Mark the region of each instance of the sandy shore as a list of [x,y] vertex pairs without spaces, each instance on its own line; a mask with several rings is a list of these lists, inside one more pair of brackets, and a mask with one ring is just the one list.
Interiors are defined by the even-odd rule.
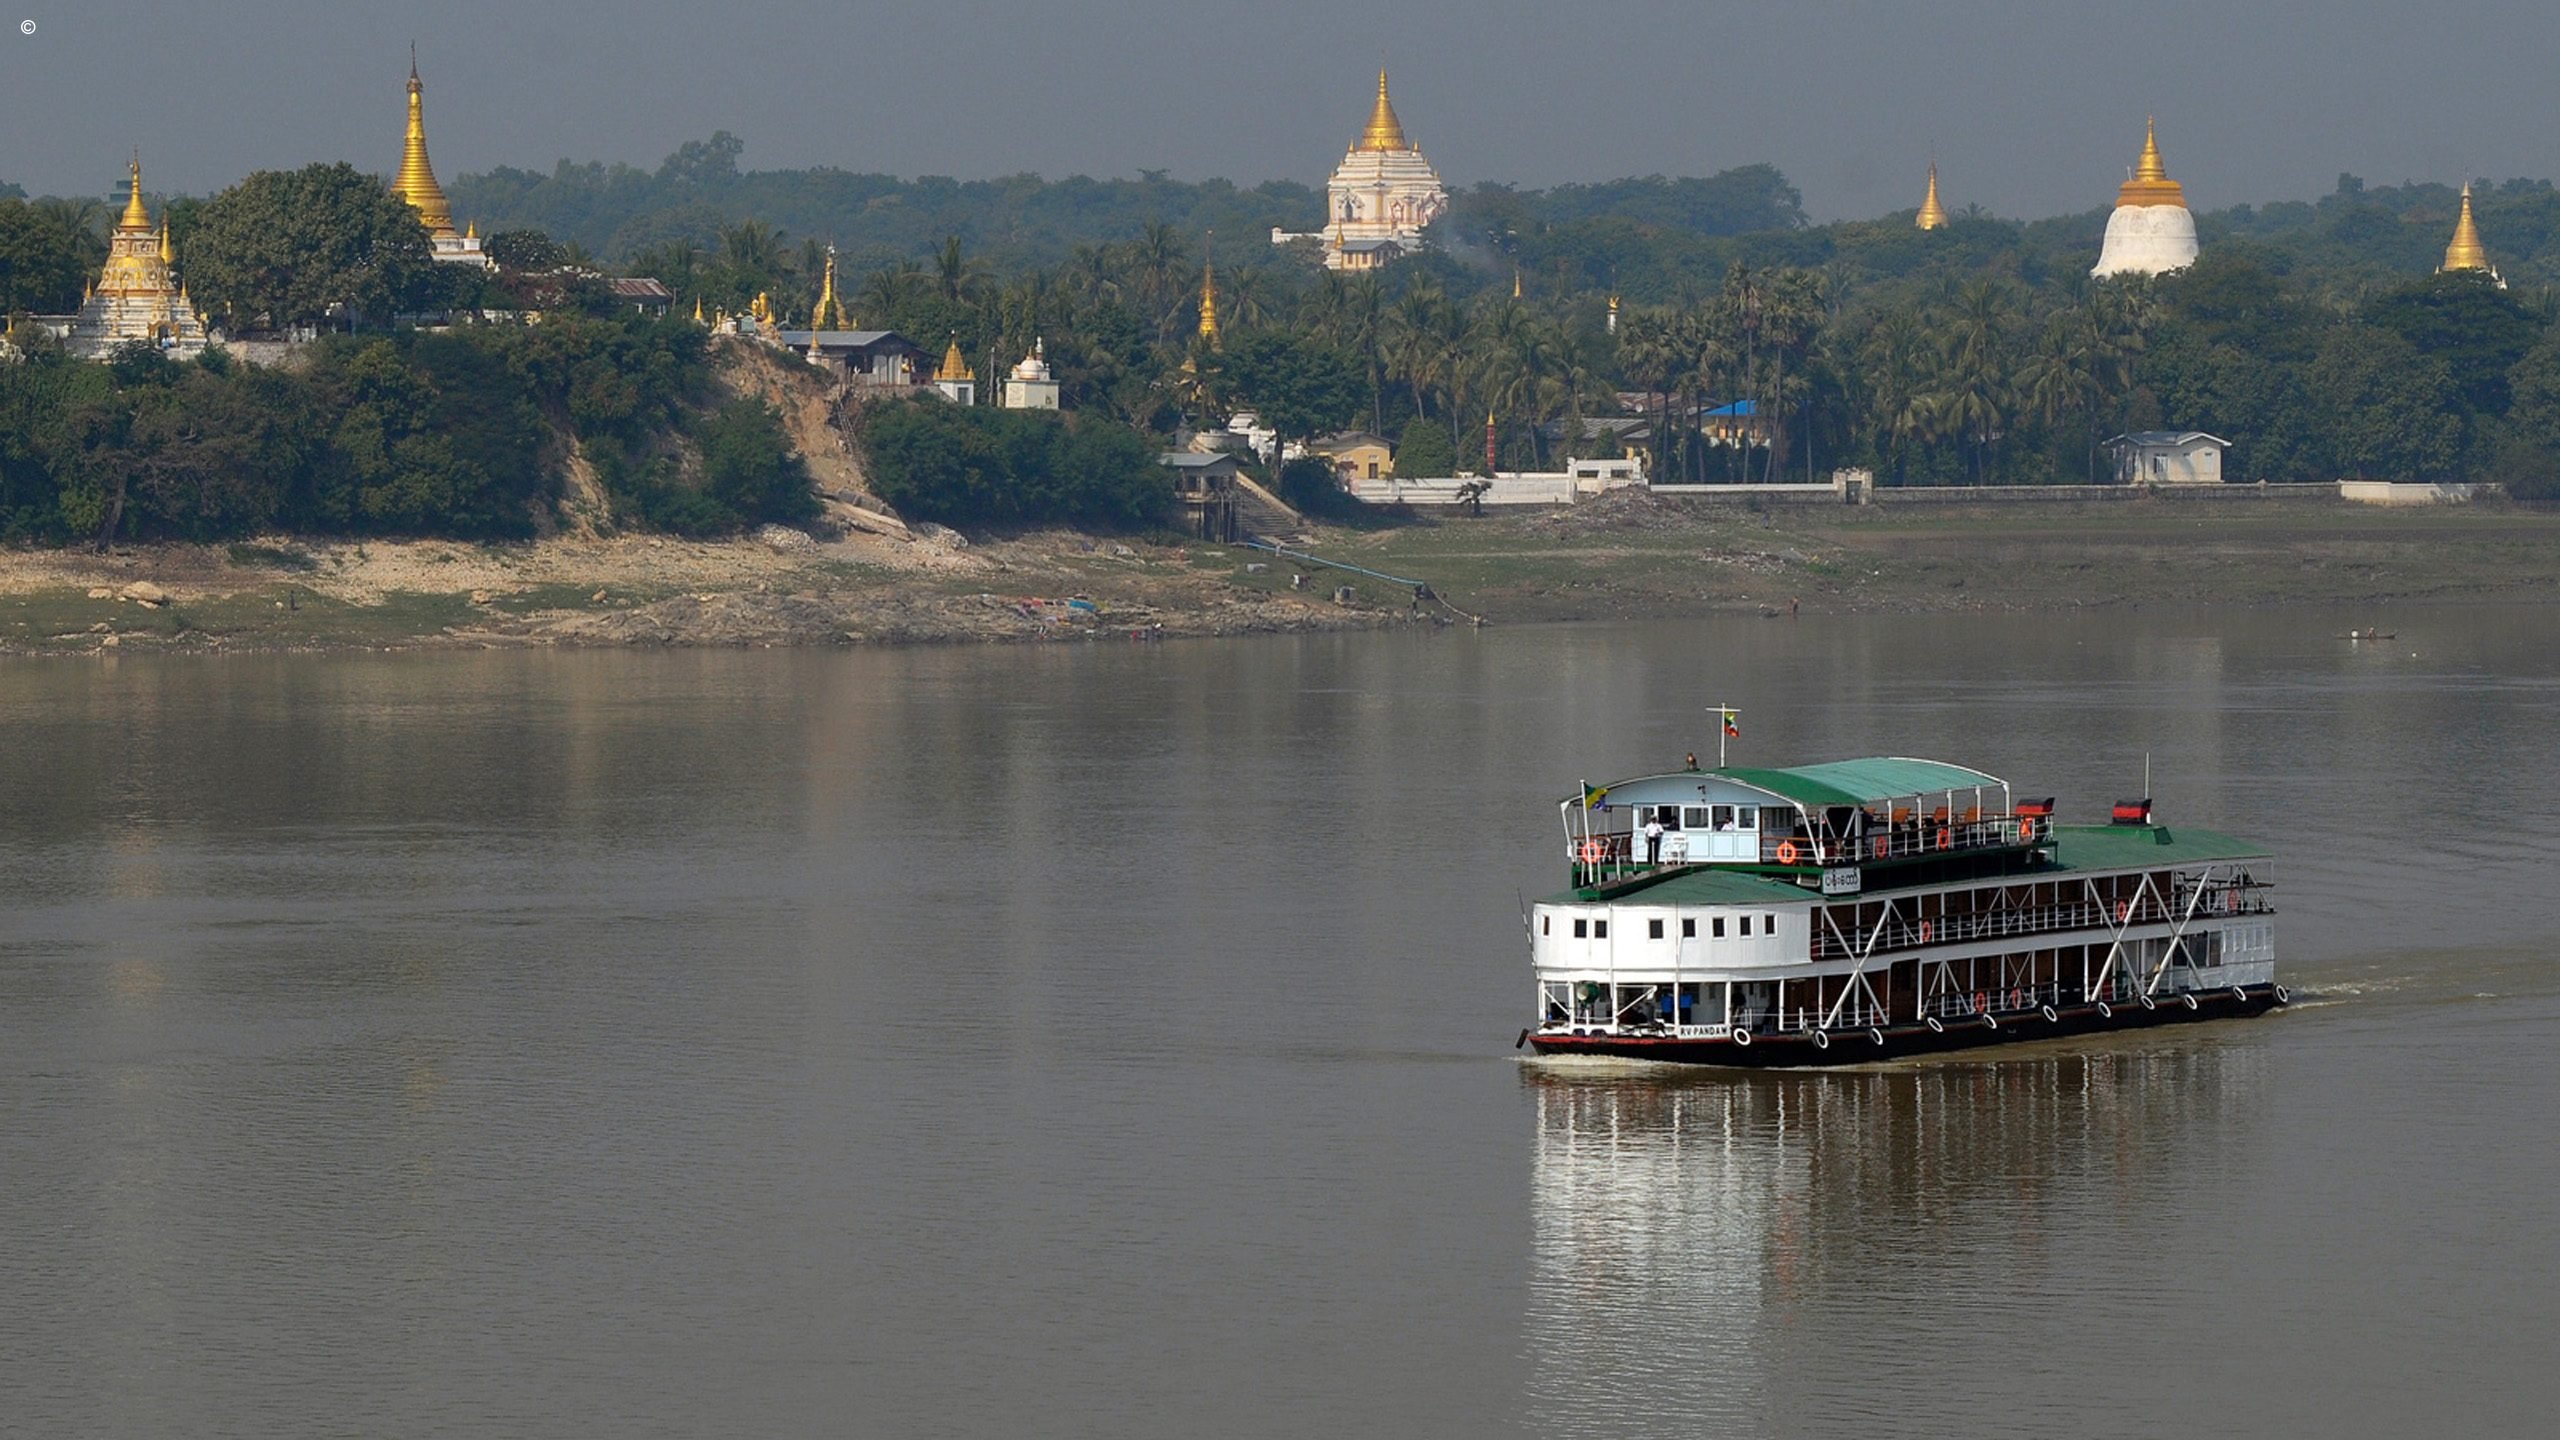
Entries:
[[759,646],[923,642],[1053,642],[1332,630],[1416,624],[1658,617],[1735,611],[1910,612],[2189,603],[2389,602],[2560,595],[2560,514],[2478,506],[2416,511],[2150,503],[1935,509],[1781,507],[1762,512],[1622,495],[1561,512],[1312,532],[1304,549],[1386,574],[1425,580],[1447,601],[1416,608],[1409,588],[1231,547],[1043,533],[974,544],[947,532],[857,531],[823,544],[791,531],[713,544],[661,539],[559,539],[500,547],[437,542],[318,542],[279,537],[239,545],[0,551],[0,653],[665,645]]

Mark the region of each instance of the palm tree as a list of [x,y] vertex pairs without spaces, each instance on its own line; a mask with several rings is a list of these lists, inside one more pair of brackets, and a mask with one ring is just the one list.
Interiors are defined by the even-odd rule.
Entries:
[[944,300],[955,303],[970,303],[979,297],[988,282],[988,268],[984,260],[966,254],[961,239],[956,235],[950,235],[936,252],[932,277],[935,291]]
[[721,259],[727,264],[742,272],[768,281],[785,270],[785,261],[783,248],[784,232],[759,219],[749,219],[720,232]]

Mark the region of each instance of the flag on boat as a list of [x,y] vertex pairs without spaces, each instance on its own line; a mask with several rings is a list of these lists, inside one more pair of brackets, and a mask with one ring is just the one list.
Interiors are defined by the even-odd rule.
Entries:
[[1585,810],[1601,806],[1605,800],[1609,787],[1593,787],[1587,781],[1582,783],[1582,804]]
[[1738,726],[1738,711],[1730,708],[1724,708],[1721,713],[1723,732],[1727,738],[1741,738]]

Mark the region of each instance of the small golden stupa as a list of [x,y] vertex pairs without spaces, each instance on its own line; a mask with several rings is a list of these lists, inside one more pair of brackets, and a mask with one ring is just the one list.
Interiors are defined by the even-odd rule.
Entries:
[[1948,222],[1948,217],[1941,204],[1938,192],[1938,174],[1933,160],[1928,168],[1927,190],[1923,205],[1919,209],[1916,223],[1919,230],[1928,231],[1944,228]]
[[2474,219],[2471,186],[2466,182],[2461,191],[2459,216],[2453,236],[2446,250],[2439,273],[2464,271],[2496,274],[2489,261]]

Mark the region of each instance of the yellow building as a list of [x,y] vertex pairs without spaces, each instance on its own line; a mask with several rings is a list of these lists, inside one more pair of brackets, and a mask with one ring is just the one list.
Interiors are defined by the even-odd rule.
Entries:
[[429,160],[423,123],[422,87],[413,52],[412,67],[408,82],[408,115],[402,163],[391,189],[415,209],[430,234],[433,256],[438,261],[489,267],[475,226],[466,232],[456,232],[448,203],[436,179]]
[[81,358],[102,359],[132,340],[153,343],[173,358],[190,358],[206,346],[207,333],[173,267],[174,256],[165,225],[154,228],[142,197],[138,153],[131,164],[129,200],[109,240],[110,252],[98,281],[86,296],[65,341],[68,352]]
[[1345,480],[1390,478],[1394,474],[1391,445],[1382,438],[1366,432],[1353,431],[1337,434],[1314,441],[1308,447],[1310,452],[1331,462]]

